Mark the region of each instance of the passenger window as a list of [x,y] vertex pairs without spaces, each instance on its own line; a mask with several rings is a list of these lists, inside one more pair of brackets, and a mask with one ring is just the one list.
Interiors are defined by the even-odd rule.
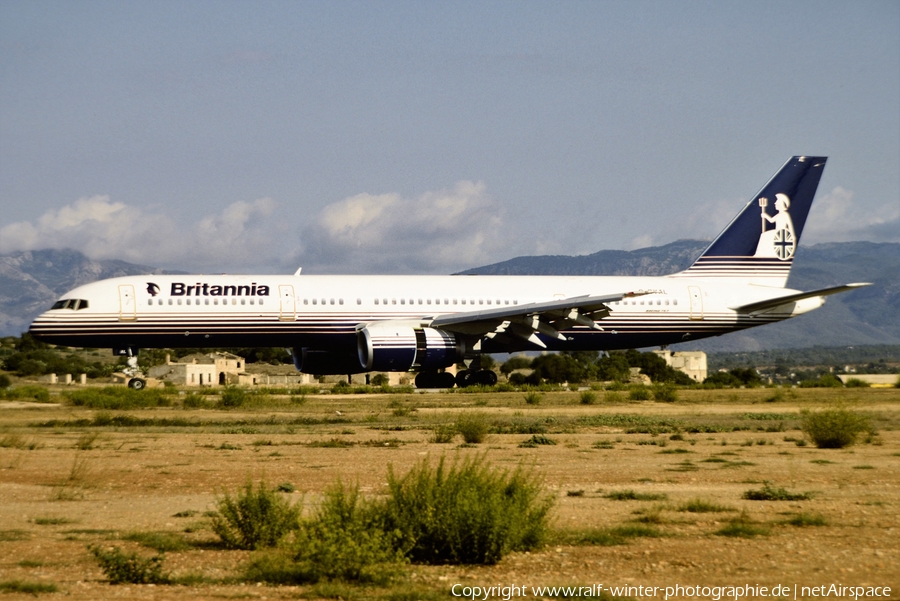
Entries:
[[444,301],[444,305],[449,305],[450,303],[449,304],[449,299],[445,298]]
[[308,299],[304,298],[303,300],[303,304],[306,305],[308,305]]
[[673,305],[677,305],[678,303],[677,299],[673,299],[672,303]]
[[313,305],[317,305],[317,299],[312,299],[312,303]]
[[422,298],[418,299],[418,304],[421,305],[423,304],[423,300],[421,299]]
[[182,301],[181,299],[177,299],[177,305],[181,306],[182,305]]
[[362,302],[361,298],[357,298],[357,305],[361,305],[362,303]]
[[256,300],[251,298],[249,302],[251,304],[249,305],[254,305]]
[[344,303],[343,299],[341,297],[339,300],[339,305],[343,305]]
[[426,299],[426,304],[430,305],[432,304],[432,300],[430,299]]
[[218,305],[218,299],[213,298],[215,299],[213,299],[213,304],[216,305]]
[[383,299],[381,300],[383,300],[383,304],[386,305],[388,304],[388,300],[385,298]]
[[668,299],[665,300],[665,304],[667,307],[670,303]]
[[374,299],[374,304],[377,305],[379,304],[379,299],[375,298],[377,299]]
[[462,305],[465,305],[466,304],[466,300],[464,299],[462,299],[461,302]]
[[405,299],[400,298],[402,299],[400,299],[400,304],[403,305],[405,305]]
[[395,299],[391,299],[391,303],[392,305],[396,305],[397,304],[397,300]]
[[243,299],[242,297],[241,301],[241,305],[245,305],[246,303],[246,299]]
[[264,298],[263,300],[263,298],[259,298],[261,299],[258,299],[258,303],[259,305],[263,305]]
[[207,298],[205,299],[204,300],[204,305],[209,305],[209,299]]

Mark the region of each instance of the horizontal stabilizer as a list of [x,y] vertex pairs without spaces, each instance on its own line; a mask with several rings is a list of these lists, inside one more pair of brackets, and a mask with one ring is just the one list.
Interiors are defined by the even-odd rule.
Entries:
[[822,297],[854,289],[871,285],[870,283],[853,283],[845,285],[776,297],[739,306],[728,307],[740,313],[755,313],[805,299],[816,297]]

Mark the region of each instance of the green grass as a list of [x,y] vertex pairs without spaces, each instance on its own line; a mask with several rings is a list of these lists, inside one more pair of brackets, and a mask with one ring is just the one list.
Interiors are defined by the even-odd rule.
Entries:
[[662,493],[639,493],[630,489],[624,490],[612,491],[602,496],[611,500],[622,501],[636,500],[639,501],[657,501],[667,499],[667,495]]
[[122,539],[139,543],[143,546],[153,549],[160,553],[167,552],[175,552],[187,550],[191,547],[180,534],[169,532],[131,532],[122,536]]
[[710,502],[702,499],[696,498],[697,499],[692,499],[678,506],[678,511],[694,513],[707,513],[728,512],[737,511],[735,508]]
[[827,520],[821,514],[802,512],[792,516],[783,522],[784,524],[799,527],[804,527],[827,526],[828,524]]
[[27,581],[15,579],[15,580],[0,581],[0,592],[5,593],[18,593],[27,594],[35,596],[46,593],[54,593],[58,592],[58,587],[52,583]]
[[61,517],[51,517],[37,517],[33,519],[33,523],[37,525],[62,525],[75,523],[77,521],[69,518]]
[[715,532],[716,535],[723,536],[741,538],[752,538],[758,536],[768,535],[770,532],[769,528],[750,519],[746,513],[742,512],[740,516],[729,521],[726,525]]

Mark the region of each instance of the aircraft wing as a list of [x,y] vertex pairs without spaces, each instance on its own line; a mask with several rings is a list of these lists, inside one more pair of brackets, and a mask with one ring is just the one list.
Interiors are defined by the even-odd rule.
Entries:
[[848,284],[806,292],[791,294],[755,302],[744,305],[728,307],[740,313],[756,313],[790,303],[809,298],[826,296],[854,289],[871,285],[870,283],[852,283]]
[[468,312],[438,315],[431,320],[430,327],[466,335],[493,338],[498,336],[524,339],[542,348],[547,348],[537,335],[542,334],[562,340],[567,339],[560,331],[579,325],[602,331],[601,327],[594,322],[611,314],[608,304],[622,299],[642,295],[646,293],[627,292],[600,296],[585,295],[550,301]]

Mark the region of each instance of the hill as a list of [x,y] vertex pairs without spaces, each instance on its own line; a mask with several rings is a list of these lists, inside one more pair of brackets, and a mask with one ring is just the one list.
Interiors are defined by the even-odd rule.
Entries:
[[78,286],[102,279],[130,275],[180,273],[115,260],[93,261],[81,253],[70,249],[49,249],[34,251],[12,253],[0,256],[0,335],[7,336],[12,335],[16,336],[27,330],[30,323],[38,314],[51,306],[64,292]]

